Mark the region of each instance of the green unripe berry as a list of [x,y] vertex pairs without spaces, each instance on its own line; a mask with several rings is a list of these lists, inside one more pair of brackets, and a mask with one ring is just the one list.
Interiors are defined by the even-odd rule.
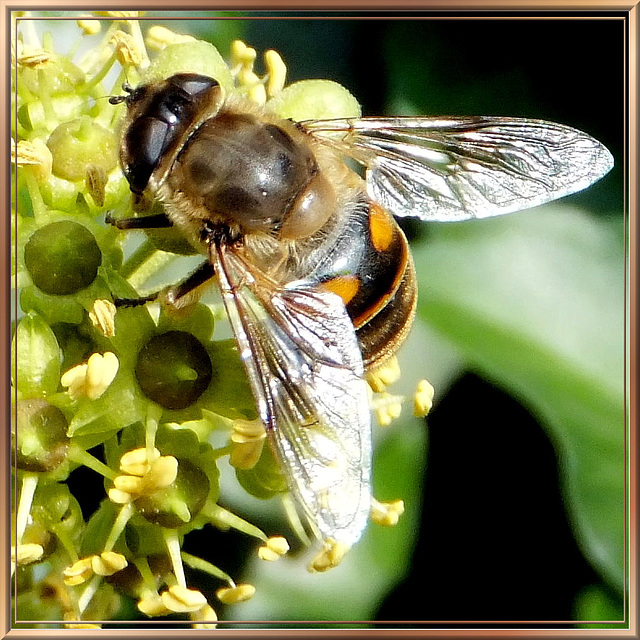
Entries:
[[72,495],[68,485],[63,482],[53,482],[49,483],[40,483],[36,492],[31,510],[31,514],[34,521],[42,524],[45,528],[60,532],[66,532],[74,537],[79,534],[84,524],[82,511],[76,498]]
[[20,66],[20,83],[34,95],[39,95],[45,90],[49,98],[63,94],[69,94],[77,91],[78,87],[85,79],[85,73],[66,56],[51,54],[51,58],[47,61],[46,67],[38,66],[34,67]]
[[28,471],[45,472],[55,469],[64,461],[69,445],[69,439],[67,435],[68,422],[61,410],[42,399],[29,399],[19,401],[15,407],[15,419],[12,423],[12,436],[16,458],[16,464],[17,468]]
[[89,286],[95,278],[102,259],[102,253],[92,233],[81,224],[68,220],[49,224],[35,231],[25,246],[24,258],[26,267],[35,285],[43,292],[54,295],[67,295],[75,293]]
[[145,395],[167,409],[183,409],[194,403],[206,389],[212,377],[212,365],[210,357],[199,340],[189,333],[178,331],[170,331],[154,337],[140,351],[135,371],[138,382]]

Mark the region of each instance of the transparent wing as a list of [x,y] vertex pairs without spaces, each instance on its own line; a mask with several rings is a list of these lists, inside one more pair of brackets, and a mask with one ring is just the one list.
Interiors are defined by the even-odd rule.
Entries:
[[607,173],[613,167],[613,157],[603,145],[583,132],[566,126],[539,120],[492,117],[434,118],[399,117],[311,121],[300,123],[304,129],[367,167],[366,178],[369,195],[395,215],[419,217],[424,220],[449,221],[495,216],[538,205],[584,189]]
[[232,253],[214,249],[211,254],[225,304],[258,407],[269,438],[300,511],[305,515],[317,535],[351,545],[359,538],[366,525],[370,508],[371,430],[367,386],[363,379],[363,364],[353,326],[339,297],[294,286],[276,287],[261,274],[250,270]]

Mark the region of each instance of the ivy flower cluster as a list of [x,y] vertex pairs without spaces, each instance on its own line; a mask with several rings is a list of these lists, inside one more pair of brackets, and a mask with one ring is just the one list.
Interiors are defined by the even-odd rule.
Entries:
[[[104,97],[121,93],[121,86],[188,71],[215,77],[228,92],[235,91],[289,119],[358,116],[359,105],[343,87],[327,80],[308,80],[285,87],[286,67],[276,51],[264,54],[265,76],[255,73],[256,51],[237,40],[232,46],[229,64],[211,44],[152,25],[144,34],[135,12],[100,12],[77,21],[78,43],[87,38],[92,45],[82,57],[58,53],[51,34],[37,35],[32,16],[15,14],[12,81],[13,243],[12,274],[21,306],[13,329],[12,404],[13,473],[16,489],[12,535],[16,619],[58,620],[70,627],[90,627],[118,616],[127,597],[145,617],[174,615],[201,629],[217,624],[214,597],[188,585],[185,567],[220,580],[215,600],[226,605],[251,599],[256,587],[236,582],[223,569],[181,550],[185,535],[204,526],[233,527],[257,539],[256,552],[264,561],[276,561],[290,550],[285,537],[267,534],[219,505],[219,459],[228,456],[242,487],[262,499],[287,492],[273,460],[233,341],[213,335],[220,312],[216,303],[198,303],[182,318],[144,305],[115,309],[114,300],[145,296],[148,280],[180,255],[191,251],[171,229],[149,233],[134,246],[126,234],[103,222],[108,211],[126,217],[131,206],[129,187],[118,165],[118,124],[123,112]],[[99,507],[86,519],[66,480],[80,466],[104,477],[104,495],[98,496]],[[379,423],[386,424],[399,413],[399,399],[384,391],[400,374],[393,366],[370,381]],[[400,502],[373,504],[372,519],[394,525],[404,508]],[[418,395],[416,412],[425,414],[433,392],[427,385]],[[335,549],[316,561],[321,571],[339,562]],[[224,446],[214,447],[212,434],[223,431],[227,436]]]

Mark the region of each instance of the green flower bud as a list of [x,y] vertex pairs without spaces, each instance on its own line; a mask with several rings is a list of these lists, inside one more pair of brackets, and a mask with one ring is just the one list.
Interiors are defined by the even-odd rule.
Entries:
[[276,96],[267,103],[268,109],[283,118],[290,118],[297,121],[312,119],[347,118],[360,117],[361,109],[357,101],[351,93],[341,85],[333,81],[316,79],[300,81],[287,86]]
[[71,493],[68,485],[62,482],[50,482],[48,483],[40,483],[35,494],[31,510],[31,515],[34,521],[41,523],[45,528],[57,531],[63,531],[73,534],[78,534],[85,523],[79,503]]
[[104,171],[105,175],[115,168],[118,162],[116,138],[112,132],[97,124],[87,116],[83,116],[74,120],[60,124],[52,133],[48,139],[47,144],[53,156],[52,170],[55,175],[70,181],[85,180],[87,173],[87,167],[90,166]]
[[187,459],[178,459],[178,473],[174,482],[169,486],[158,490],[148,495],[143,495],[135,500],[135,505],[139,511],[148,521],[169,528],[177,528],[189,522],[200,512],[206,501],[209,491],[210,483],[206,474]]
[[35,231],[25,246],[24,258],[26,267],[35,285],[46,293],[56,295],[67,295],[75,293],[91,284],[95,278],[102,259],[102,254],[92,233],[81,224],[68,220],[49,224]]
[[202,41],[195,40],[187,42],[170,45],[163,49],[152,62],[144,77],[144,82],[165,78],[178,73],[197,73],[214,78],[227,92],[233,88],[233,81],[230,71],[221,55],[215,47],[209,43]]
[[15,377],[14,382],[21,393],[25,396],[37,397],[56,392],[58,388],[60,376],[60,350],[53,331],[45,321],[35,312],[30,312],[17,324],[12,353],[16,353]]
[[52,54],[46,65],[46,70],[42,67],[20,67],[19,82],[25,86],[32,94],[39,95],[44,89],[50,97],[61,94],[74,93],[84,80],[85,73],[66,56]]
[[145,395],[167,409],[183,409],[194,403],[206,389],[212,377],[212,364],[208,354],[199,340],[189,333],[178,331],[170,331],[152,338],[140,351],[135,371],[138,382]]
[[15,418],[12,422],[12,441],[16,455],[16,467],[27,471],[46,472],[57,468],[65,459],[69,443],[67,432],[68,422],[61,410],[42,399],[26,399],[18,402],[14,409]]

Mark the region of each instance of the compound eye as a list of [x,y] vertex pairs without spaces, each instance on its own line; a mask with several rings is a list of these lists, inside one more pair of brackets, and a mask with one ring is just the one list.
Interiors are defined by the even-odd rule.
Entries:
[[202,106],[202,100],[207,101],[210,90],[219,85],[217,81],[208,77],[195,74],[176,74],[167,80],[164,89],[158,92],[155,100],[149,107],[148,114],[153,116],[171,125],[175,125],[182,119],[191,119]]
[[135,149],[135,153],[131,153],[126,165],[125,175],[133,192],[139,194],[143,192],[153,171],[159,162],[170,138],[168,134],[169,126],[159,118],[140,118],[132,124],[127,134],[127,149]]
[[197,121],[201,113],[206,112],[215,98],[215,90],[220,84],[212,78],[196,74],[175,74],[157,87],[147,85],[134,89],[126,100],[130,109],[138,111],[125,134],[124,148],[121,156],[126,176],[134,193],[140,194],[145,190],[152,174],[159,165],[166,153],[171,153]]
[[168,93],[157,106],[157,118],[170,125],[175,125],[188,109],[188,101],[182,94],[175,92],[173,93]]
[[176,74],[170,78],[168,82],[171,87],[184,93],[190,100],[197,100],[203,94],[209,91],[220,84],[215,79],[203,75],[186,73]]

